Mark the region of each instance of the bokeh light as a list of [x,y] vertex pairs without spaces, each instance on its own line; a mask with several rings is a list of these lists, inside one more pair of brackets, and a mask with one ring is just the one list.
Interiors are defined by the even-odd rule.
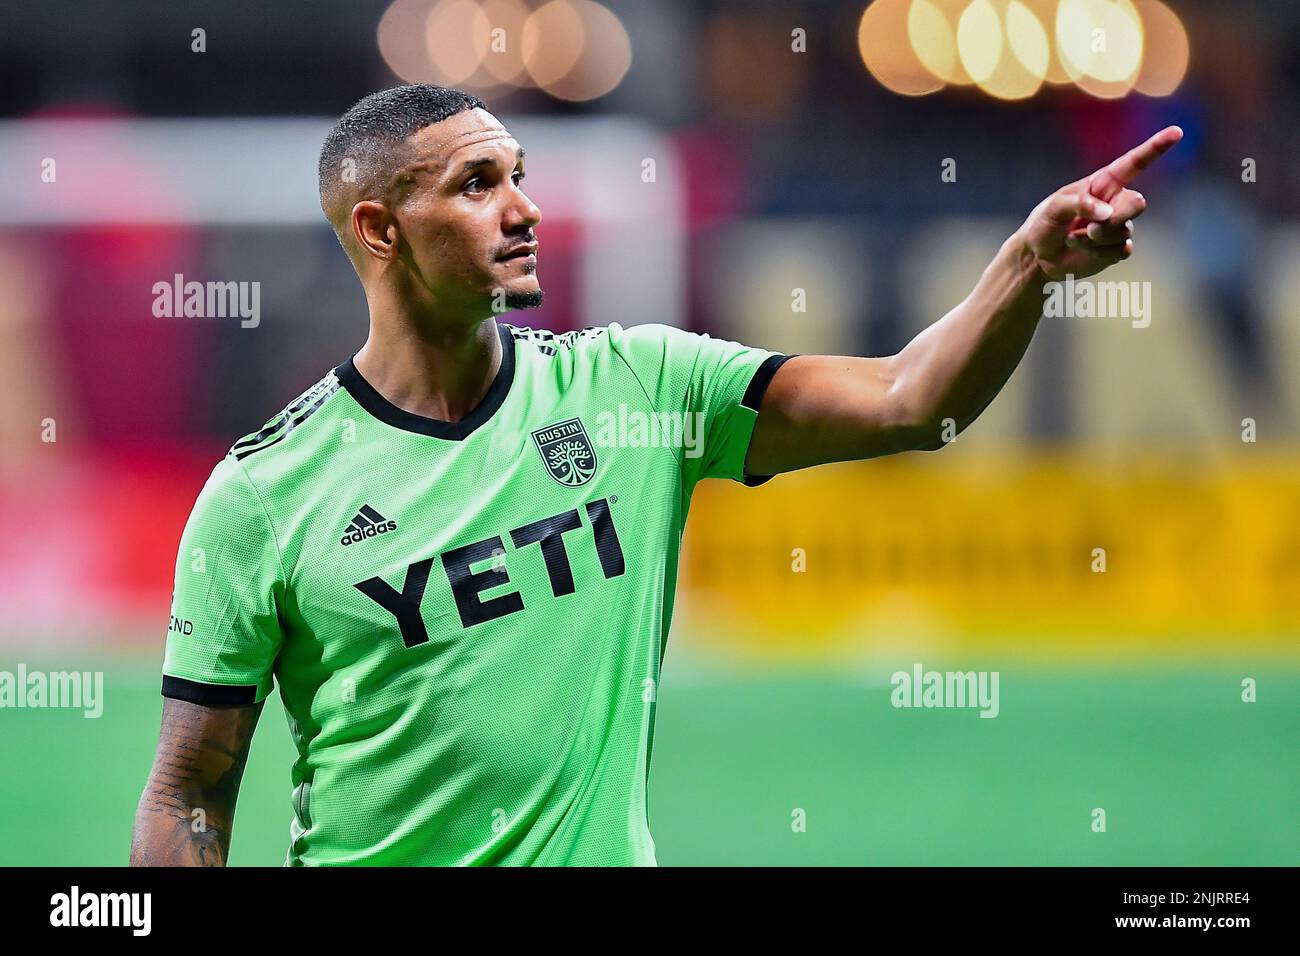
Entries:
[[389,69],[398,77],[407,83],[437,83],[439,79],[428,55],[425,39],[425,27],[434,5],[433,0],[394,0],[382,16],[377,27],[377,42],[380,53]]
[[538,87],[555,98],[573,101],[591,100],[608,94],[621,83],[631,65],[631,40],[619,17],[608,8],[592,0],[552,0],[537,7],[522,0],[393,0],[379,21],[376,38],[381,55],[391,71],[403,81],[434,83],[482,92],[499,87]]
[[1137,7],[1145,29],[1146,37],[1145,56],[1134,85],[1135,90],[1149,96],[1167,96],[1175,91],[1186,74],[1190,55],[1190,47],[1186,29],[1173,10],[1159,0],[1137,0]]
[[931,0],[912,0],[907,13],[908,40],[917,57],[925,68],[937,78],[945,83],[963,84],[971,82],[959,61],[954,28],[944,11]]
[[523,52],[525,65],[536,84],[557,98],[570,101],[586,101],[605,95],[621,82],[631,65],[631,41],[622,23],[610,9],[592,0],[552,0],[529,17],[524,27]]
[[965,9],[959,18],[957,32],[957,44],[960,60],[973,80],[978,84],[986,82],[993,74],[1003,53],[1002,26],[1001,19],[989,0],[974,0]]
[[1049,57],[1049,46],[1045,29],[1035,15],[1017,0],[989,0],[982,29],[998,31],[1000,55],[989,75],[977,82],[980,89],[1000,99],[1011,100],[1025,99],[1035,94],[1043,83]]
[[429,56],[435,70],[447,85],[462,85],[473,76],[483,63],[484,49],[475,40],[486,36],[490,28],[486,15],[477,0],[440,0],[429,14],[426,24],[425,33]]
[[482,34],[475,37],[475,42],[484,50],[483,67],[490,76],[499,83],[531,87],[532,81],[524,66],[522,50],[522,40],[524,25],[530,14],[530,8],[521,0],[483,0],[480,7],[484,15],[476,23],[476,27]]
[[1023,7],[1033,15],[1042,29],[1043,40],[1047,48],[1047,64],[1044,76],[1044,82],[1056,85],[1072,84],[1073,80],[1062,64],[1054,40],[1056,13],[1060,0],[1017,0],[1017,5]]
[[905,95],[925,95],[947,87],[974,84],[987,95],[1006,100],[1024,99],[1037,93],[1045,83],[1070,85],[1099,98],[1119,98],[1136,90],[1150,96],[1170,95],[1185,77],[1191,51],[1186,31],[1176,13],[1160,0],[875,0],[865,8],[858,31],[859,51],[868,70],[887,89]]
[[1011,0],[1007,8],[1005,22],[1008,41],[1011,52],[1028,73],[1042,81],[1047,78],[1052,58],[1050,45],[1045,27],[1035,13],[1020,0]]
[[[866,9],[859,23],[858,36],[859,53],[867,69],[877,81],[893,92],[911,96],[928,94],[944,88],[945,81],[923,63],[914,45],[909,39],[909,20],[912,4],[911,0],[875,0]],[[955,63],[955,54],[950,39],[949,57]]]
[[1063,65],[1079,88],[1100,98],[1117,98],[1127,94],[1132,88],[1142,61],[1143,35],[1141,20],[1129,0],[1061,0],[1056,22],[1056,38]]

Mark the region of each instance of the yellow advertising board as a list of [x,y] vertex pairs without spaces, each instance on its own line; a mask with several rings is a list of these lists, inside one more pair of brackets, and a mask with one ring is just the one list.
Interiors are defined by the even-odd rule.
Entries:
[[706,481],[696,491],[686,535],[682,581],[690,614],[721,640],[775,653],[811,653],[885,643],[919,634],[944,634],[946,640],[1066,648],[1083,644],[1107,651],[1246,647],[1300,654],[1300,457],[1157,455],[1104,461],[1074,452],[969,457],[925,454],[824,467],[783,475],[756,490]]

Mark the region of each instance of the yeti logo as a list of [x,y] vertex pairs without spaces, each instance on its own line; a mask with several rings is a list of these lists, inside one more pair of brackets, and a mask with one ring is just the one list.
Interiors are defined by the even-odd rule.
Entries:
[[575,418],[534,431],[532,437],[551,476],[562,485],[576,487],[587,483],[594,475],[597,465],[594,449],[579,419]]

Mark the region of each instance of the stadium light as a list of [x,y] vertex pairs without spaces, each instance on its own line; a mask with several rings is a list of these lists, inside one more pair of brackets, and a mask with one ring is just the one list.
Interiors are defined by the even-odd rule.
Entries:
[[1175,12],[1160,0],[875,0],[865,8],[858,31],[859,52],[868,71],[887,89],[905,95],[925,95],[946,87],[972,84],[995,99],[1018,100],[1034,96],[1044,83],[1069,83],[1097,98],[1119,98],[1135,90],[1151,96],[1169,96],[1183,80],[1190,55],[1186,31]]
[[520,0],[393,0],[378,22],[376,37],[379,50],[390,70],[407,83],[428,82],[486,93],[500,87],[536,87],[558,99],[584,102],[607,94],[620,84],[631,65],[631,42],[623,23],[611,10],[594,0],[551,0],[534,9]]
[[859,53],[867,69],[883,86],[895,93],[912,96],[928,94],[944,88],[946,81],[923,62],[914,42],[901,42],[909,33],[909,21],[913,4],[908,0],[875,0],[864,12],[859,24],[858,37]]
[[1159,0],[1137,0],[1137,8],[1142,20],[1146,35],[1145,56],[1133,88],[1146,95],[1158,97],[1170,95],[1180,85],[1188,66],[1190,50],[1186,29],[1174,11]]

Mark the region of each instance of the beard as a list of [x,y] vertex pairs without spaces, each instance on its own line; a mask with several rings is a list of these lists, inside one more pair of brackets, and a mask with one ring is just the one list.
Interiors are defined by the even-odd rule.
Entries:
[[544,297],[543,292],[540,288],[533,291],[507,291],[504,298],[504,305],[507,310],[519,310],[541,307]]

